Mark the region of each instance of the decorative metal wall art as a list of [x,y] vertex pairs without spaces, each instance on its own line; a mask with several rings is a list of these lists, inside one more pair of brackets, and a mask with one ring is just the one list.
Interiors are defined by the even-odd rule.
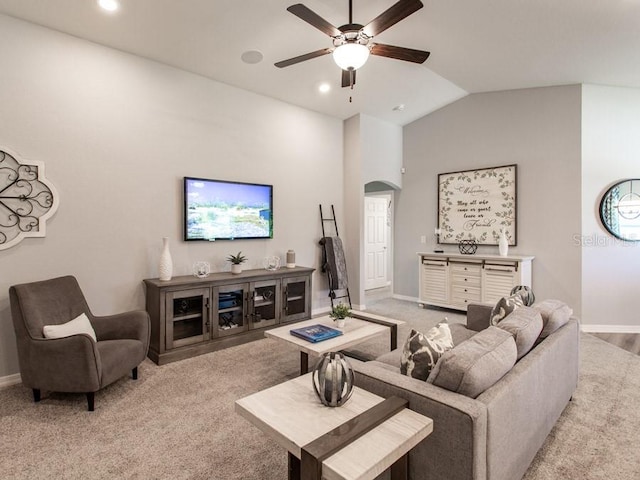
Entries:
[[32,161],[27,164],[20,162],[15,154],[10,153],[4,149],[0,149],[0,250],[7,249],[17,244],[27,237],[45,237],[46,221],[54,214],[58,206],[58,195],[53,185],[44,178],[44,163]]
[[500,230],[504,229],[509,245],[516,245],[516,181],[517,165],[506,166],[438,174],[438,227],[440,231],[438,242],[444,244],[458,244],[463,240],[473,240],[480,245],[498,245]]

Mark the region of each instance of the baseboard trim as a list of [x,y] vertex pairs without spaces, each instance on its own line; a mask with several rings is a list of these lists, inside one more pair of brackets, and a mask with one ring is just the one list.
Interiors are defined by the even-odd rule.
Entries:
[[328,314],[331,310],[331,306],[326,306],[328,307],[324,307],[317,309],[313,309],[311,314],[312,318]]
[[[326,306],[328,307],[324,307],[317,309],[312,310],[312,318],[329,314],[331,311],[331,306]],[[366,309],[366,306],[362,305],[352,304],[352,310],[361,310],[359,311]]]
[[400,300],[408,301],[418,303],[419,301],[420,300],[416,297],[408,296],[398,294],[394,294],[393,293],[392,298]]
[[640,325],[603,325],[581,324],[581,330],[586,333],[627,333],[640,334]]
[[9,387],[21,383],[21,376],[18,372],[18,374],[14,374],[2,377],[0,377],[0,389],[3,388]]

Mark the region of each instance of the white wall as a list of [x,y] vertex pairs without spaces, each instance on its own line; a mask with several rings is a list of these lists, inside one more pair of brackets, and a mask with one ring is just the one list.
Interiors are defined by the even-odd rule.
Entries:
[[347,265],[349,291],[353,307],[360,309],[364,303],[364,255],[362,247],[364,240],[364,231],[362,227],[364,220],[364,187],[362,182],[363,174],[363,146],[362,137],[363,133],[361,115],[357,115],[348,119],[344,123],[344,223],[344,227],[341,232]]
[[354,308],[364,308],[364,278],[365,274],[364,255],[364,207],[365,185],[371,182],[383,182],[395,188],[402,187],[401,169],[402,165],[402,127],[366,115],[360,114],[345,120],[344,125],[345,151],[344,156],[344,178],[345,240],[344,240],[349,280],[349,290]]
[[582,99],[582,159],[582,236],[575,241],[582,244],[582,272],[583,323],[597,325],[596,331],[616,330],[611,326],[620,326],[622,330],[640,332],[640,321],[638,311],[638,297],[640,281],[640,242],[623,242],[610,235],[601,225],[598,211],[601,197],[612,184],[627,178],[640,178],[640,89],[621,88],[584,85]]
[[[535,255],[533,266],[533,288],[538,298],[557,298],[566,301],[580,315],[581,283],[581,251],[573,242],[574,234],[581,232],[581,163],[580,120],[581,86],[567,86],[476,94],[472,94],[404,127],[404,164],[407,170],[403,178],[403,188],[396,199],[394,294],[418,298],[418,272],[417,251],[432,251],[435,245],[434,230],[437,223],[437,177],[439,173],[512,164],[518,164],[517,206],[518,210],[518,246],[510,248],[510,253]],[[497,246],[479,248],[482,253],[497,253]],[[457,251],[457,245],[444,245],[445,251]],[[421,235],[427,236],[428,244],[420,244]]]
[[398,189],[402,187],[402,176],[401,171],[403,159],[402,149],[403,139],[402,127],[376,118],[364,115],[359,115],[361,126],[361,134],[363,169],[362,178],[363,186],[371,182],[384,181],[391,187]]
[[[8,286],[67,274],[76,275],[95,314],[108,314],[144,306],[143,278],[156,277],[162,236],[170,237],[175,274],[189,274],[194,260],[209,260],[217,271],[227,268],[224,257],[241,249],[249,258],[251,267],[261,268],[264,255],[284,255],[288,249],[295,249],[297,264],[319,268],[320,252],[317,242],[321,235],[317,204],[334,204],[340,219],[342,215],[343,126],[341,121],[97,45],[0,15],[0,144],[18,153],[24,158],[45,162],[47,177],[60,193],[60,208],[47,224],[47,238],[23,240],[19,245],[0,252],[0,377],[19,371],[8,301]],[[181,241],[182,176],[194,176],[274,184],[274,239],[208,243]],[[325,308],[328,304],[324,275],[315,272],[313,309]]]

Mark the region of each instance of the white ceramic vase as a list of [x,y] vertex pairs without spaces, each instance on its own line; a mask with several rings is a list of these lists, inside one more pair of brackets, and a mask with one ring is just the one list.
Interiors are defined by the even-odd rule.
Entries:
[[509,244],[504,229],[500,229],[500,233],[498,245],[499,249],[499,255],[502,256],[507,256],[508,254]]
[[159,281],[169,281],[172,277],[172,273],[173,267],[172,260],[169,248],[169,241],[168,237],[163,237],[163,245],[160,257],[159,264]]
[[234,274],[240,274],[242,271],[242,265],[240,264],[233,264],[232,262],[231,267],[231,273]]
[[286,254],[286,268],[295,268],[295,251],[293,250],[288,250]]
[[346,319],[344,318],[340,319],[337,319],[336,322],[337,326],[339,329],[343,329],[344,328],[346,323]]

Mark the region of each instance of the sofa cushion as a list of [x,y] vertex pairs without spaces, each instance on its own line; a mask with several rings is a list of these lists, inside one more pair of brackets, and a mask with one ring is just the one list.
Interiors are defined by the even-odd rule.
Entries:
[[[476,332],[469,329],[462,324],[458,323],[450,323],[449,327],[451,334],[454,347],[474,335]],[[399,371],[401,363],[403,348],[397,348],[393,350],[377,357],[375,360],[395,368],[396,371]]]
[[512,335],[506,331],[494,326],[490,326],[454,348],[444,353],[439,361],[428,377],[427,382],[454,392],[475,398],[502,378],[515,364],[517,357],[517,351],[515,341]]
[[400,368],[402,374],[422,380],[426,380],[430,372],[435,366],[442,354],[454,347],[450,329],[448,323],[441,323],[432,328],[424,334],[412,329],[403,347]]
[[543,322],[543,328],[540,334],[540,339],[545,338],[567,323],[574,311],[565,303],[559,300],[551,299],[547,299],[540,302],[534,303],[531,307],[540,312]]
[[493,308],[490,315],[490,325],[496,325],[516,309],[525,305],[522,296],[517,293],[510,296],[501,298]]
[[94,330],[87,316],[83,313],[77,317],[70,321],[62,324],[52,325],[45,325],[43,328],[43,334],[45,338],[53,339],[71,336],[78,334],[88,334],[94,341],[98,341]]
[[454,349],[456,345],[458,345],[467,340],[476,334],[478,332],[468,329],[465,325],[457,323],[453,323],[449,325],[453,341]]
[[503,320],[498,323],[497,327],[511,333],[515,340],[517,351],[517,359],[521,358],[529,352],[534,345],[542,330],[543,326],[543,321],[539,311],[530,307],[524,306],[515,310]]
[[105,386],[126,375],[143,361],[145,357],[144,345],[141,341],[133,339],[119,339],[115,340],[107,340],[98,342],[97,347],[100,355],[102,367],[101,378],[100,382],[101,386]]

